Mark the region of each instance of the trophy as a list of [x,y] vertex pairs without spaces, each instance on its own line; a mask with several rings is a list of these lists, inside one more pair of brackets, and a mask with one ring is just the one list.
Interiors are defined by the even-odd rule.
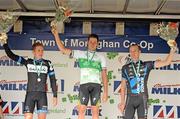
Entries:
[[6,43],[7,43],[7,40],[8,36],[7,38],[7,32],[9,32],[13,25],[16,21],[18,18],[17,16],[14,16],[7,11],[6,13],[1,13],[0,16],[0,44],[2,45]]
[[167,44],[172,48],[177,48],[177,44],[176,44],[175,40],[178,35],[179,31],[178,32],[179,23],[177,22],[163,22],[158,25],[158,29],[157,31],[160,37],[166,41],[167,41]]

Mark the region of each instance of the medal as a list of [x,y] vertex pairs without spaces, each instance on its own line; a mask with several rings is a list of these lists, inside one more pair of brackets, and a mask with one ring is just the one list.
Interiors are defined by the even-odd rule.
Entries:
[[133,63],[131,62],[132,67],[135,75],[137,78],[140,78],[140,60],[138,61],[138,65],[137,70],[135,67]]
[[41,80],[41,78],[38,78],[37,81],[40,82]]
[[136,74],[139,76],[137,77],[140,77],[140,73]]
[[35,60],[33,61],[35,68],[36,66],[36,71],[38,76],[37,81],[40,82],[41,80],[40,75],[42,68],[42,62],[41,60],[40,68],[39,70],[36,64]]

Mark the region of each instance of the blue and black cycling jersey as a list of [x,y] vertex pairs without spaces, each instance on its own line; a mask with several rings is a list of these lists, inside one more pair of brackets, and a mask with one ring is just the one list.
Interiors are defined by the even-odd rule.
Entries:
[[[35,91],[42,92],[46,92],[46,88],[47,76],[49,76],[52,90],[54,98],[55,97],[57,97],[57,90],[55,74],[53,66],[51,65],[51,61],[43,59],[37,60],[29,58],[30,59],[26,59],[20,56],[14,54],[10,49],[8,45],[9,44],[4,44],[3,46],[8,57],[9,57],[13,60],[21,64],[25,65],[27,69],[28,79],[27,88],[27,92],[31,92]],[[38,77],[37,70],[40,70],[40,74]],[[39,78],[42,80],[40,81],[36,80]],[[38,68],[41,64],[41,68],[40,69]]]
[[[123,66],[122,69],[122,79],[127,81],[127,93],[129,94],[133,94],[146,93],[144,94],[148,95],[147,87],[147,83],[150,71],[154,68],[154,61],[145,61],[147,62],[140,61],[140,62],[136,62],[136,63],[132,62],[130,62],[130,63]],[[138,67],[138,65],[139,65],[139,72],[139,76],[136,75],[134,71],[133,66],[134,66],[136,70]],[[139,64],[138,63],[139,63],[141,64]]]

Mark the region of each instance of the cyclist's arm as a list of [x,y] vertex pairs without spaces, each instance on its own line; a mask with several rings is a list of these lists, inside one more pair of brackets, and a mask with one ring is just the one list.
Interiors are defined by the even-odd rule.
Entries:
[[71,49],[65,48],[65,47],[60,38],[58,32],[56,28],[54,28],[51,30],[53,34],[57,45],[59,49],[63,54],[70,55],[72,51]]
[[26,62],[27,60],[22,57],[17,55],[12,52],[8,45],[9,44],[4,44],[3,46],[8,57],[17,62],[21,64],[26,64]]
[[124,78],[121,82],[121,86],[120,91],[121,89],[120,95],[120,99],[122,104],[125,104],[125,99],[126,85],[126,80]]
[[155,61],[155,68],[157,68],[169,65],[171,64],[174,54],[176,50],[177,49],[172,48],[169,53],[164,60],[159,60]]
[[102,71],[102,79],[104,92],[107,96],[108,94],[108,82],[107,75],[107,71],[108,70],[104,69]]
[[48,73],[50,80],[50,84],[52,89],[53,95],[53,97],[57,97],[57,86],[56,81],[55,72],[53,67],[50,61],[48,61],[49,64]]

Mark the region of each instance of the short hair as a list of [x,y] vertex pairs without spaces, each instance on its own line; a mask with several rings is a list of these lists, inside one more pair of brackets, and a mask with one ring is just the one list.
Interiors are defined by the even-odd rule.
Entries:
[[38,46],[40,46],[44,48],[43,44],[39,42],[35,42],[32,46],[32,50],[36,50],[34,49]]
[[99,42],[99,38],[97,34],[90,34],[88,37],[88,42],[90,38],[96,38],[97,40],[97,42]]
[[141,51],[141,48],[139,44],[135,43],[136,44],[131,44],[129,47],[129,51],[131,47],[136,46],[137,46],[140,51]]

